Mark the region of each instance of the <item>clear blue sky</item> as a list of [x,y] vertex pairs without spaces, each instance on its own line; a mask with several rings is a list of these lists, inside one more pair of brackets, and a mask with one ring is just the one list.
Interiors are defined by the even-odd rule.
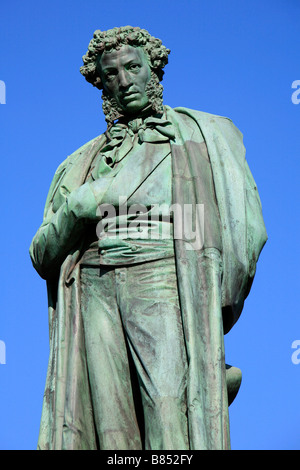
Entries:
[[6,104],[0,104],[1,202],[0,340],[6,345],[6,364],[0,364],[0,449],[36,449],[49,349],[46,287],[32,267],[28,253],[30,242],[41,222],[44,203],[53,174],[62,160],[80,146],[105,130],[100,93],[83,79],[79,72],[81,60],[95,29],[106,29],[129,24],[146,28],[172,50],[163,83],[165,88],[164,102],[172,107],[183,106],[230,117],[243,133],[248,162],[259,188],[269,240],[261,256],[252,291],[239,321],[226,337],[226,361],[243,369],[243,382],[238,396],[230,408],[232,449],[300,449],[299,421],[300,364],[292,363],[292,342],[300,339],[299,291],[299,231],[300,105],[292,102],[292,83],[300,78],[299,20],[300,4],[298,0],[255,0],[241,1],[177,0],[127,1],[101,2],[92,0],[12,1],[3,0],[0,9],[0,79],[6,84]]

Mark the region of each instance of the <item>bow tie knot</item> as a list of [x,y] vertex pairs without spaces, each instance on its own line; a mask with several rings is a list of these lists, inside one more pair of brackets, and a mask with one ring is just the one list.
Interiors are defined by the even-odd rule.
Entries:
[[175,134],[173,126],[170,121],[153,117],[149,117],[145,119],[139,118],[128,122],[128,126],[122,123],[116,123],[106,134],[109,140],[106,146],[113,147],[116,145],[120,145],[126,137],[128,135],[133,138],[137,133],[141,142],[156,142],[167,141],[175,138]]
[[175,139],[175,134],[173,125],[170,121],[150,116],[146,119],[138,118],[131,121],[126,124],[119,122],[113,125],[110,129],[106,131],[107,142],[101,150],[104,159],[109,166],[112,166],[117,163],[126,156],[133,146],[133,142],[137,135],[140,143],[144,142],[157,143],[167,142]]

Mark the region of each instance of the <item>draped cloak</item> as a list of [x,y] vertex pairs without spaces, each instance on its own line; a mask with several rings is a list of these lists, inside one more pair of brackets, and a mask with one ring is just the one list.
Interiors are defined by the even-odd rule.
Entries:
[[[222,277],[208,268],[210,259],[216,256],[212,240],[204,249],[192,249],[185,239],[175,239],[174,244],[178,283],[178,289],[188,361],[187,410],[190,446],[192,450],[230,448],[229,426],[223,337],[238,320],[251,287],[260,253],[267,239],[257,188],[246,161],[242,135],[230,119],[181,107],[173,109],[165,105],[167,117],[175,128],[175,139],[171,144],[172,168],[172,201],[181,204],[203,204],[203,189],[199,183],[201,179],[201,157],[209,160],[219,215],[222,245],[221,257]],[[80,304],[80,260],[83,248],[80,240],[63,261],[58,274],[47,276],[47,266],[42,266],[42,256],[39,246],[41,235],[38,231],[31,244],[30,253],[34,267],[47,282],[49,314],[50,354],[44,397],[38,447],[43,450],[50,449],[98,449],[88,376]],[[47,228],[52,218],[71,192],[82,185],[86,180],[94,159],[106,142],[105,134],[90,141],[67,158],[58,168],[53,179],[46,202],[42,227],[44,243],[47,243]]]

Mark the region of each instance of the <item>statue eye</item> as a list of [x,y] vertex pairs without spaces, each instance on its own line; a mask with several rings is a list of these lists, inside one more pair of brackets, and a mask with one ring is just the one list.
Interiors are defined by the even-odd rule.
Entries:
[[139,70],[141,67],[139,64],[132,64],[129,66],[129,70],[134,72]]
[[110,80],[114,78],[115,77],[117,72],[113,70],[109,70],[111,71],[107,71],[105,74],[105,78],[106,80]]

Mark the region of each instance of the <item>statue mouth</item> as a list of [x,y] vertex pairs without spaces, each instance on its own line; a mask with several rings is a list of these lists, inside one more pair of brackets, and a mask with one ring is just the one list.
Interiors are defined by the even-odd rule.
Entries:
[[138,97],[139,93],[138,91],[134,91],[130,92],[124,93],[121,99],[123,102],[128,103],[128,102],[133,101]]
[[133,95],[137,95],[135,94],[140,93],[136,90],[132,91],[126,92],[123,94],[123,97],[129,97]]
[[125,96],[130,96],[130,95],[138,93],[138,91],[136,90],[132,90],[127,92],[126,92],[122,95]]

